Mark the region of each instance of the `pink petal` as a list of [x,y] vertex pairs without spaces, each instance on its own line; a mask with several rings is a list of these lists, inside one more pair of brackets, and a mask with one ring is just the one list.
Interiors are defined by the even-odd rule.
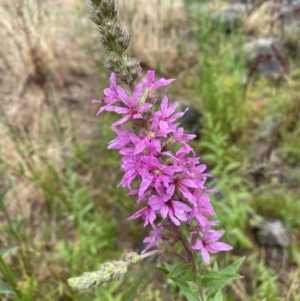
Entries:
[[138,84],[135,88],[135,89],[133,93],[133,97],[132,95],[133,102],[131,103],[136,104],[137,104],[141,96],[141,95],[143,88],[143,84],[142,83]]
[[141,112],[148,109],[152,107],[152,104],[146,103],[139,106],[139,111],[141,111]]
[[199,186],[195,182],[194,180],[186,179],[182,179],[181,182],[183,184],[186,186],[193,188],[198,188]]
[[201,254],[204,261],[208,264],[210,263],[210,256],[208,252],[205,248],[202,248],[201,250]]
[[165,205],[161,208],[160,213],[161,211],[161,216],[165,219],[167,217],[169,210],[169,208]]
[[159,122],[159,126],[161,130],[164,130],[169,128],[169,123],[167,121],[161,120]]
[[[172,104],[171,104],[167,110],[166,109],[166,113],[167,117],[168,117],[173,114],[176,109],[178,105],[178,103],[176,102]],[[181,113],[182,115],[185,113]],[[180,114],[179,112],[178,114]]]
[[106,109],[108,111],[113,111],[119,114],[125,114],[129,113],[129,109],[127,108],[120,107],[116,106],[111,106]]
[[132,101],[129,97],[126,91],[126,90],[119,86],[117,86],[117,90],[119,98],[121,99],[123,103],[127,105],[129,107],[133,106],[132,105]]
[[210,246],[210,250],[211,248],[210,252],[213,253],[217,253],[221,251],[227,251],[232,250],[232,247],[229,245],[225,243],[221,242],[216,242],[211,245]]
[[139,189],[139,196],[142,197],[144,193],[148,188],[152,182],[152,180],[150,179],[143,178],[142,182]]
[[161,78],[152,85],[152,89],[156,89],[160,87],[165,86],[169,84],[175,80],[176,79],[171,79],[167,80],[163,78]]
[[212,242],[216,241],[224,235],[225,231],[226,230],[220,230],[216,231],[212,230],[208,232],[207,232],[204,237],[205,241]]
[[97,100],[95,99],[91,101],[93,102],[91,103],[96,104],[103,104],[103,99]]
[[180,224],[179,220],[176,218],[175,217],[171,211],[169,212],[169,216],[173,223],[177,226],[181,225]]
[[170,117],[168,119],[169,122],[172,123],[176,120],[184,115],[184,113],[180,112],[181,113],[177,113]]
[[153,82],[155,75],[155,71],[153,70],[151,70],[147,72],[147,81],[146,79],[145,83],[149,88]]
[[183,195],[185,197],[191,202],[194,203],[194,198],[192,194],[185,188],[182,186],[180,186],[178,187],[180,191]]
[[167,109],[168,107],[168,99],[166,95],[162,98],[161,104],[160,108],[161,106],[161,110],[163,114]]
[[126,116],[112,124],[112,128],[113,128],[124,123],[130,119],[130,116],[128,115]]
[[140,153],[143,152],[146,147],[146,145],[144,140],[141,140],[136,146],[133,154],[135,155]]
[[196,242],[191,248],[195,250],[201,250],[203,248],[203,244],[201,240],[197,240]]
[[131,220],[132,220],[137,218],[141,216],[147,211],[147,207],[145,207],[141,209],[131,216],[126,219]]

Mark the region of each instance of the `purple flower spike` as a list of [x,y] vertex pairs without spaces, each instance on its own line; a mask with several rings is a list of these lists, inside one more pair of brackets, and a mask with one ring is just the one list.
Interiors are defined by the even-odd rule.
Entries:
[[119,186],[129,188],[129,195],[135,196],[137,205],[144,201],[145,206],[127,219],[132,220],[140,218],[144,219],[144,227],[148,225],[152,227],[154,234],[145,238],[144,242],[148,244],[143,253],[155,246],[160,240],[165,242],[162,246],[178,240],[178,233],[175,226],[179,227],[183,224],[190,227],[190,239],[184,242],[189,249],[201,251],[203,259],[206,263],[210,262],[210,253],[230,250],[231,246],[217,241],[224,234],[223,230],[215,231],[211,228],[219,224],[218,220],[208,220],[216,216],[208,194],[215,191],[206,189],[205,182],[211,174],[205,173],[206,165],[202,164],[192,148],[188,143],[195,135],[185,134],[184,129],[175,123],[178,118],[182,117],[185,112],[176,113],[177,103],[169,104],[168,96],[163,97],[160,105],[160,109],[156,111],[153,105],[153,99],[148,96],[152,93],[156,94],[155,90],[171,83],[173,79],[168,80],[163,78],[155,81],[155,71],[148,71],[146,80],[142,83],[136,85],[131,94],[116,84],[116,77],[113,72],[110,79],[110,87],[104,90],[105,97],[101,100],[93,100],[93,103],[102,104],[98,114],[105,110],[121,114],[121,119],[112,124],[112,128],[117,137],[107,144],[109,149],[117,149],[122,157],[121,169],[124,173]]

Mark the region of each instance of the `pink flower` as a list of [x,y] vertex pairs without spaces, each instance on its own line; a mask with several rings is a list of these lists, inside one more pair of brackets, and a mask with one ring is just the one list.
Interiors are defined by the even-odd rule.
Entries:
[[149,156],[153,156],[158,154],[161,152],[161,148],[160,141],[155,139],[152,139],[148,136],[147,135],[144,139],[140,139],[140,140],[135,147],[134,151],[134,155],[142,153],[143,154]]
[[129,131],[124,127],[123,126],[123,130],[116,128],[113,129],[117,136],[116,138],[109,142],[108,149],[121,149],[129,145],[130,145],[131,141],[130,137],[132,133]]
[[143,196],[142,195],[148,188],[152,183],[156,190],[158,190],[162,182],[165,187],[168,187],[168,183],[173,179],[171,177],[174,173],[182,171],[182,168],[181,168],[177,166],[168,166],[161,164],[159,160],[156,157],[152,156],[151,157],[147,157],[143,159],[144,163],[145,163],[144,167],[141,172],[142,182],[140,186],[139,192],[139,196]]
[[184,134],[184,130],[183,128],[179,128],[175,130],[173,134],[173,139],[175,143],[180,143],[185,144],[189,141],[194,139],[197,136],[193,134]]
[[97,115],[98,115],[105,110],[106,110],[114,104],[118,99],[117,89],[116,76],[114,73],[112,73],[110,79],[110,88],[108,88],[104,89],[104,92],[105,96],[103,99],[99,100],[92,100],[92,103],[95,104],[107,104],[102,107],[101,107],[97,113]]
[[185,145],[179,149],[175,154],[175,156],[171,151],[167,151],[162,153],[163,155],[171,157],[173,160],[173,165],[178,166],[184,167],[187,163],[188,161],[187,155],[191,152],[193,152],[194,155],[194,152],[192,148],[188,145]]
[[145,243],[149,243],[149,245],[141,252],[142,254],[146,252],[148,250],[152,248],[162,237],[162,235],[160,231],[155,227],[154,229],[153,227],[154,234],[151,236],[147,237],[142,241]]
[[190,213],[189,218],[189,222],[191,222],[193,218],[196,218],[197,221],[197,225],[201,227],[206,228],[210,224],[208,220],[204,215],[210,215],[210,211],[204,208],[200,208],[196,205],[194,205],[192,210]]
[[165,137],[170,133],[172,132],[172,129],[168,128],[164,129],[160,129],[159,126],[159,120],[160,116],[158,114],[154,113],[152,116],[151,120],[150,129],[149,135],[150,135],[152,139],[160,137]]
[[178,103],[175,103],[171,105],[168,107],[168,99],[166,95],[165,95],[162,100],[161,105],[161,111],[159,111],[156,113],[160,118],[159,125],[160,129],[170,129],[168,128],[176,129],[176,126],[173,122],[184,115],[185,112],[175,113],[177,114],[172,115],[175,111],[178,105]]
[[160,191],[160,195],[154,195],[150,196],[149,201],[150,206],[151,205],[152,209],[156,211],[156,210],[160,211],[162,218],[165,219],[169,217],[174,224],[178,226],[179,226],[181,222],[185,222],[188,220],[187,215],[187,213],[191,211],[192,209],[187,205],[182,202],[173,200],[171,195],[167,194],[166,194],[162,191]]
[[138,217],[142,217],[143,218],[145,222],[144,223],[144,227],[148,225],[150,223],[152,226],[155,219],[156,219],[156,215],[152,208],[149,205],[141,209],[134,214],[128,218],[128,220],[132,220],[138,218]]
[[232,249],[233,248],[229,245],[225,243],[221,242],[217,242],[218,239],[222,237],[225,232],[224,230],[214,231],[216,230],[211,230],[207,231],[202,239],[203,240],[197,240],[196,242],[191,248],[195,250],[200,250],[203,259],[208,265],[210,262],[210,257],[209,252],[212,253],[217,253],[221,251],[228,251]]
[[118,121],[114,123],[113,122],[113,127],[115,127],[119,125],[124,123],[130,119],[136,119],[140,118],[141,119],[143,118],[141,114],[144,111],[152,107],[152,104],[146,103],[139,105],[138,104],[138,100],[139,102],[142,92],[143,88],[143,84],[138,84],[135,89],[132,96],[131,100],[127,93],[122,87],[118,86],[117,89],[119,99],[121,100],[126,107],[115,106],[111,106],[106,109],[108,111],[113,111],[119,114],[125,114],[125,116]]
[[194,159],[196,158],[188,158],[188,163],[189,163],[188,167],[184,169],[184,171],[187,177],[191,179],[193,179],[199,184],[198,187],[202,189],[204,189],[204,184],[206,180],[207,177],[211,177],[211,175],[207,173],[204,174],[203,172],[206,168],[206,165],[204,164],[198,164]]
[[144,82],[144,86],[145,86],[150,89],[155,90],[159,88],[160,87],[168,85],[173,81],[176,79],[171,79],[167,80],[163,78],[162,78],[157,81],[153,83],[153,81],[155,77],[155,71],[153,70],[151,70],[147,72],[147,78]]
[[134,180],[138,177],[140,169],[142,168],[142,163],[139,159],[138,161],[136,156],[125,156],[127,157],[123,157],[123,162],[121,166],[121,169],[125,172],[123,177],[119,185],[119,186],[123,187],[127,186],[130,190],[131,189],[131,185]]
[[181,192],[184,197],[188,199],[191,203],[194,203],[194,198],[191,192],[190,193],[190,188],[198,188],[198,186],[197,182],[193,179],[186,178],[184,174],[182,173],[173,178],[172,181],[167,189],[167,192],[171,194],[172,196],[175,191],[175,187],[176,188]]

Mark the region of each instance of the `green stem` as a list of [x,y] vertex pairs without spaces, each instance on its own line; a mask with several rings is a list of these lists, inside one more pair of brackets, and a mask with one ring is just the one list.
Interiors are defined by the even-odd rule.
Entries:
[[192,252],[189,247],[189,244],[182,231],[178,230],[178,233],[183,246],[185,250],[186,255],[188,259],[192,266],[192,270],[194,281],[198,289],[199,299],[201,301],[205,301],[205,297],[201,288],[198,283],[197,277],[199,273],[197,267],[197,265]]
[[139,259],[140,257],[140,260],[142,260],[148,257],[158,254],[159,250],[152,250],[154,251],[150,251],[141,255],[140,255]]

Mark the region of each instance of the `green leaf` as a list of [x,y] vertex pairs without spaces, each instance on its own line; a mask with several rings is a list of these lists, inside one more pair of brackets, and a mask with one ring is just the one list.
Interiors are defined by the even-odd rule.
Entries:
[[2,255],[1,257],[0,255],[0,269],[2,273],[3,273],[5,278],[14,289],[17,290],[17,284],[8,266],[3,259]]
[[14,247],[10,247],[2,251],[0,254],[2,257],[3,258],[10,253],[14,251],[19,249],[19,247],[15,246]]
[[235,237],[240,244],[244,247],[249,249],[253,248],[253,244],[249,238],[248,239],[244,232],[240,229],[236,228],[237,229],[232,230],[230,234]]
[[34,278],[33,275],[30,279],[29,283],[26,289],[26,293],[25,290],[23,291],[24,295],[23,296],[22,301],[32,301],[32,299],[34,291]]
[[219,272],[219,268],[217,262],[217,261],[215,261],[213,267],[213,271],[217,272],[218,270]]
[[217,151],[216,150],[216,146],[215,145],[205,141],[202,141],[201,144],[201,146],[206,148],[212,151],[213,152]]
[[7,286],[1,283],[0,284],[0,294],[14,294],[14,295],[16,294],[14,290],[13,290]]
[[223,298],[221,290],[219,290],[212,300],[213,301],[223,301]]
[[224,270],[220,272],[210,272],[201,277],[201,282],[203,285],[207,285],[211,283],[212,282],[220,282],[225,281],[227,282],[228,280],[237,279],[243,278],[243,277],[239,275],[234,273],[224,272]]
[[180,280],[177,278],[171,278],[178,286],[182,294],[186,297],[188,301],[201,301],[198,290],[194,282],[188,282],[181,280]]
[[167,269],[159,267],[156,267],[157,271],[158,270],[166,276],[169,275],[169,271]]
[[203,157],[203,161],[213,161],[213,162],[217,160],[217,158],[215,154],[206,154],[201,157]]
[[206,288],[205,290],[208,294],[212,294],[218,291],[219,290],[231,280],[243,278],[243,277],[237,274],[233,273],[224,272],[224,270],[220,272],[211,272],[203,276],[200,281]]
[[224,272],[229,273],[233,273],[237,271],[237,270],[241,265],[245,259],[245,255],[244,257],[240,258],[236,261],[221,271]]
[[224,170],[225,172],[229,172],[239,168],[241,167],[241,163],[239,162],[233,162],[229,163],[228,165],[226,165]]
[[191,270],[190,265],[188,265],[184,263],[177,265],[169,274],[168,276],[171,278],[176,277],[184,273],[185,272],[189,271]]

